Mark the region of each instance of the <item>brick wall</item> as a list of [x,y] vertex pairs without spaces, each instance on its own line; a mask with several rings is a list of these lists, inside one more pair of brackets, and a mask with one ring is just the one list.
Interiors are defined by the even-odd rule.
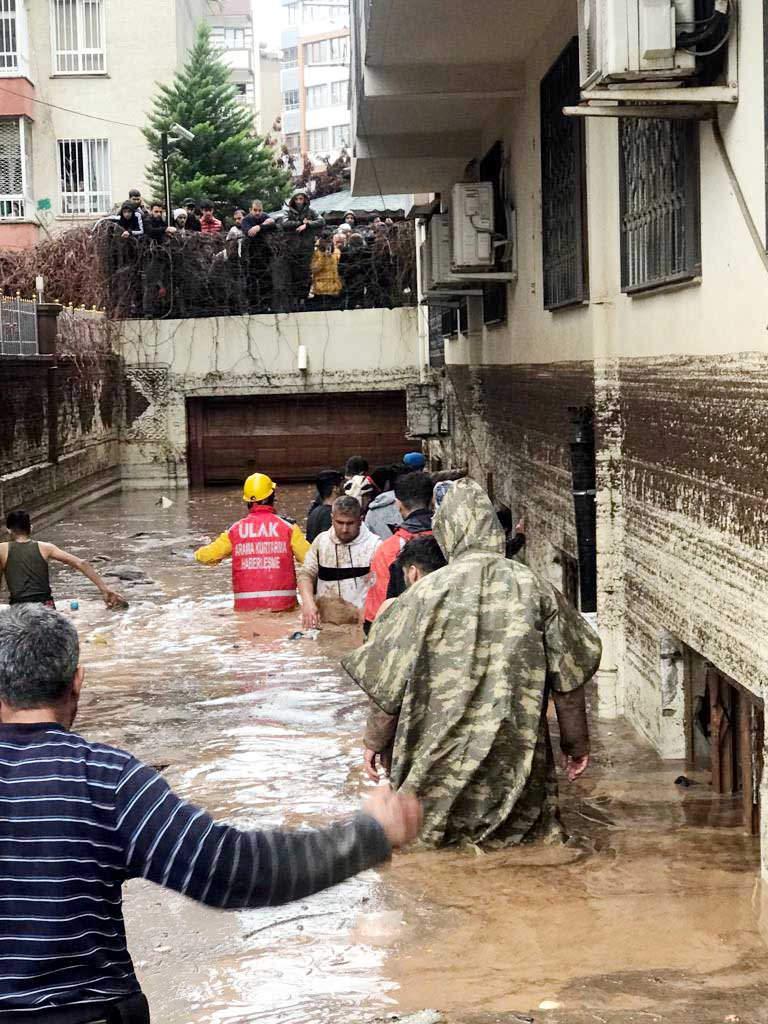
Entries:
[[[119,440],[123,416],[122,372],[119,358],[112,353],[108,321],[91,314],[64,311],[58,319],[57,356],[19,359],[0,358],[0,369],[4,386],[0,414],[0,511],[22,506],[44,513],[58,511],[70,503],[100,494],[119,485]],[[56,428],[51,432],[51,417],[55,408]]]

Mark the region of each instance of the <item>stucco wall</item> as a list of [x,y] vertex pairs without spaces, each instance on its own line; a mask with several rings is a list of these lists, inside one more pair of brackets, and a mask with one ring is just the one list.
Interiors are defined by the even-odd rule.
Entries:
[[[126,365],[128,415],[123,447],[123,476],[126,486],[184,486],[187,482],[186,397],[388,390],[400,390],[419,380],[419,347],[416,309],[404,308],[302,313],[298,315],[228,317],[172,321],[124,321],[117,325],[113,343]],[[307,371],[298,370],[299,346],[306,348]]]

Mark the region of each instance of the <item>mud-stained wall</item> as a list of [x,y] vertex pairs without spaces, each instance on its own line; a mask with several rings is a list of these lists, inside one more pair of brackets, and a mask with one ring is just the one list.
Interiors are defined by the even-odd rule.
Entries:
[[599,618],[606,650],[605,670],[616,669],[620,681],[618,706],[666,757],[685,757],[683,673],[664,673],[669,646],[680,640],[761,697],[768,670],[766,582],[768,570],[768,355],[626,360],[599,366],[595,374],[590,363],[519,366],[447,367],[448,437],[431,444],[432,455],[447,465],[467,465],[471,474],[528,522],[527,562],[557,585],[562,578],[557,552],[577,555],[569,456],[572,406],[594,405],[598,470]]
[[112,352],[108,323],[100,316],[66,311],[59,316],[55,357],[0,359],[0,369],[3,379],[3,401],[0,405],[0,512],[24,506],[42,515],[52,514],[71,503],[96,497],[120,485],[119,438],[122,423],[123,385],[120,358]]
[[622,472],[625,579],[625,654],[623,679],[627,712],[657,746],[670,756],[674,754],[663,733],[665,716],[676,712],[663,706],[660,679],[660,648],[666,629],[759,696],[768,673],[766,580],[768,567],[768,356],[749,354],[742,356],[621,361],[619,375],[623,447]]
[[448,366],[446,370],[448,410],[450,435],[433,449],[445,466],[466,465],[477,480],[492,489],[497,502],[510,506],[514,515],[526,517],[528,534],[526,561],[549,578],[561,578],[559,551],[575,558],[577,552],[570,465],[571,409],[594,404],[594,383],[591,363],[522,366],[494,365],[475,367]]

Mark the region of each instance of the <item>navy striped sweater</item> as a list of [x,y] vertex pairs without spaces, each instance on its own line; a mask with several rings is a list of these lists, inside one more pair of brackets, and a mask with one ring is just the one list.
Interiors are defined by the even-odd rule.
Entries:
[[127,946],[123,919],[121,886],[128,878],[141,876],[215,907],[233,909],[274,905],[309,896],[387,858],[391,850],[379,823],[364,814],[322,830],[292,832],[268,831],[244,832],[212,820],[208,814],[176,796],[161,776],[124,751],[91,742],[54,724],[0,725],[0,1020],[44,1019],[53,1007],[69,1007],[71,1024],[94,1018],[94,1002],[111,1001],[140,991]]

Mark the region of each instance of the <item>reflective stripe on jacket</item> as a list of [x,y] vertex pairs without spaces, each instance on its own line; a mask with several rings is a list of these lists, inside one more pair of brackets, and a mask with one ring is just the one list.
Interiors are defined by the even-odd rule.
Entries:
[[242,611],[265,609],[272,611],[288,610],[296,606],[296,577],[292,547],[293,526],[277,516],[271,506],[254,506],[246,517],[233,525],[228,532],[232,550],[232,581],[235,610]]

